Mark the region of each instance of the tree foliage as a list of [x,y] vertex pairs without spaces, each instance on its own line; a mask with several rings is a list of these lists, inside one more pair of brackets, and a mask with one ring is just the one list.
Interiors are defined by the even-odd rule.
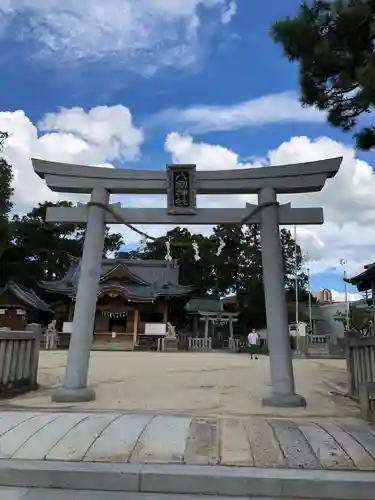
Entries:
[[[48,202],[42,203],[23,216],[15,215],[10,221],[11,236],[1,261],[1,282],[11,279],[19,283],[34,286],[41,280],[61,279],[66,273],[74,258],[78,258],[82,255],[85,232],[85,226],[73,224],[45,223],[46,208],[53,206],[63,206],[68,207],[73,206],[71,202],[63,201],[56,204]],[[104,248],[104,255],[118,252],[124,243],[121,234],[109,234],[107,229]]]
[[12,209],[12,203],[11,199],[14,191],[12,187],[12,182],[13,178],[12,169],[5,159],[1,156],[5,143],[5,142],[8,137],[6,133],[0,131],[0,217],[7,217]]
[[8,137],[6,133],[0,131],[0,259],[6,248],[9,238],[9,215],[12,208],[12,203],[11,199],[13,194],[12,182],[13,178],[12,169],[5,159],[1,155],[5,142]]
[[[301,98],[303,105],[316,107],[320,110],[327,111],[329,123],[345,131],[352,131],[358,124],[359,118],[373,110],[375,103],[375,56],[374,49],[375,27],[375,0],[314,0],[302,2],[296,17],[279,20],[271,27],[271,35],[276,42],[281,44],[287,58],[291,61],[299,63]],[[355,135],[357,148],[368,151],[375,146],[375,126],[371,124],[361,128]]]
[[[208,294],[219,297],[232,293],[236,295],[243,323],[256,327],[265,326],[265,304],[262,271],[261,244],[259,227],[255,225],[241,227],[237,225],[227,226],[217,225],[213,230],[212,234],[208,236],[192,234],[185,228],[176,227],[156,241],[150,241],[142,251],[136,250],[131,253],[132,258],[164,259],[166,254],[166,240],[171,241],[171,254],[173,258],[178,260],[180,268],[180,283],[194,287],[195,296],[204,296]],[[307,276],[302,272],[303,262],[301,250],[297,244],[297,260],[295,260],[295,243],[289,230],[281,229],[280,236],[284,258],[285,280],[287,290],[293,291],[295,284],[295,273],[297,272],[300,295],[301,299],[308,297],[306,290]],[[193,242],[198,243],[200,260],[194,259]],[[217,252],[221,239],[226,243],[219,256]]]

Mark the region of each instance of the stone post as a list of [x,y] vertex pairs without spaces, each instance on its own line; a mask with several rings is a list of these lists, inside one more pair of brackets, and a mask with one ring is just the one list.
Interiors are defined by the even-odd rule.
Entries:
[[232,339],[233,339],[233,319],[231,315],[229,318],[229,338]]
[[374,300],[375,294],[375,279],[373,279],[371,283],[371,289],[373,300],[372,306],[373,312],[373,319],[372,317],[373,324],[373,328],[371,334],[374,335],[375,333],[375,298]]
[[198,315],[194,315],[193,320],[193,329],[194,337],[199,337],[199,319]]
[[[87,386],[88,372],[95,316],[98,287],[100,277],[105,234],[105,212],[102,208],[95,206],[89,206],[86,231],[74,315],[65,377],[62,387],[58,388],[52,395],[52,400],[56,402],[86,402],[95,399],[95,391]],[[109,203],[109,192],[102,188],[94,188],[91,197],[91,202],[105,204]]]
[[260,225],[262,254],[263,277],[265,296],[266,313],[272,389],[271,393],[263,398],[263,405],[279,407],[302,407],[307,405],[303,397],[295,393],[295,389],[292,360],[292,353],[289,338],[283,258],[279,232],[279,219],[276,193],[274,189],[267,187],[261,190],[258,196],[260,205],[270,203],[274,204],[261,209],[261,221]]
[[41,325],[35,323],[27,324],[26,331],[31,331],[34,335],[34,339],[31,345],[30,356],[29,374],[30,378],[30,387],[35,390],[38,386],[37,380],[38,378],[38,370],[40,350],[40,346],[42,331]]
[[205,317],[204,332],[204,338],[207,339],[208,337],[209,318],[208,316]]

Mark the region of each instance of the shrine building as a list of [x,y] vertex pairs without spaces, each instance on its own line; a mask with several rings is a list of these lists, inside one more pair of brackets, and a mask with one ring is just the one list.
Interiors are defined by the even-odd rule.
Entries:
[[[170,262],[163,260],[129,260],[121,258],[103,260],[97,300],[93,338],[93,347],[103,347],[121,350],[134,350],[145,333],[145,326],[155,324],[166,324],[169,318],[170,306],[170,300],[174,297],[185,296],[191,292],[190,287],[179,285],[179,267],[174,261]],[[56,325],[57,330],[67,332],[73,319],[74,310],[81,265],[81,260],[76,260],[63,279],[54,281],[42,281],[38,285],[55,298],[54,305]]]

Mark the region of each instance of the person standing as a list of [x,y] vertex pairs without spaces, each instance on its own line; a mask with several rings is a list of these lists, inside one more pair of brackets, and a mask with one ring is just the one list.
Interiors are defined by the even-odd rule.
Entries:
[[258,345],[259,340],[259,336],[255,329],[251,329],[253,330],[248,334],[248,344],[250,351],[251,359],[253,359],[253,355],[257,361],[258,357],[255,354],[255,346]]

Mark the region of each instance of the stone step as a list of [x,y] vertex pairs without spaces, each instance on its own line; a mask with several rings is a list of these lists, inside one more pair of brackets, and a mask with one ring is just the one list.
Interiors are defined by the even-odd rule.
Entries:
[[[210,498],[205,495],[181,495],[158,493],[153,494],[147,493],[131,493],[104,491],[63,490],[51,489],[8,488],[0,488],[0,496],[1,500],[105,500],[195,500],[206,500]],[[219,496],[219,500],[233,500],[233,496]],[[251,500],[277,500],[271,498],[265,499],[262,497],[255,498],[253,496]],[[249,500],[249,497],[237,497],[237,500]],[[291,498],[288,500],[302,500],[295,498]]]
[[[265,497],[269,499],[350,500],[373,500],[375,489],[375,474],[368,472],[285,469],[268,469],[207,466],[130,464],[117,464],[62,462],[42,462],[13,460],[0,462],[0,485],[13,489],[14,497],[0,494],[1,499],[29,500],[56,499],[94,500],[101,498],[115,499],[127,498],[152,500],[154,494],[162,495],[163,500],[169,496],[176,500],[182,495],[190,495],[190,499],[201,500],[203,495],[219,498],[248,498]],[[70,496],[73,490],[79,490],[83,495]],[[21,488],[36,488],[28,492]],[[101,497],[103,491],[108,494]],[[154,500],[160,500],[155,495]]]
[[130,351],[134,350],[127,344],[115,343],[104,343],[102,344],[94,344],[91,349],[91,350],[96,351]]

